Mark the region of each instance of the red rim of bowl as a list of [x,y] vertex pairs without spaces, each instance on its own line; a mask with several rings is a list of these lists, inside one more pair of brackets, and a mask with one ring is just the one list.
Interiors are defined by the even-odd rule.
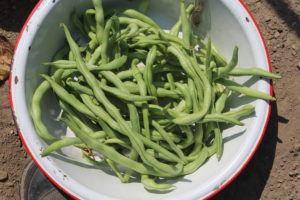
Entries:
[[[225,182],[215,191],[207,195],[204,199],[209,199],[221,191],[225,188],[243,171],[254,155],[260,145],[266,131],[268,123],[270,118],[271,110],[271,106],[270,102],[269,102],[266,120],[264,126],[262,133],[255,147],[245,162],[241,166],[238,171],[235,172],[230,179]],[[63,191],[68,195],[74,199],[80,199],[66,189],[53,179],[43,168],[38,162],[30,151],[30,149],[27,144],[25,140],[21,131],[19,131],[19,135],[21,140],[30,156],[38,167],[49,180],[57,187]],[[267,59],[268,67],[268,71],[272,72],[270,57],[268,53],[267,47],[261,31],[258,25],[250,11],[242,0],[237,0],[247,12],[254,24],[259,34],[260,38],[263,43],[263,45]],[[44,0],[40,0],[35,6],[26,20],[19,34],[14,47],[15,52],[18,47],[19,42],[26,27],[31,18],[40,5]],[[12,73],[9,78],[9,86],[10,90],[9,94],[10,104],[12,110],[14,113],[14,107],[12,99]],[[273,92],[272,81],[270,81],[269,93],[272,97]]]

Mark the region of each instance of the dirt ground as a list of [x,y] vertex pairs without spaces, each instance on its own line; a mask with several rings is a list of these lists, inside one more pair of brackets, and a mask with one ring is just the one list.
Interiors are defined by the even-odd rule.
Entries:
[[[277,98],[277,102],[272,103],[272,111],[270,121],[264,138],[261,145],[252,160],[239,176],[226,188],[212,199],[217,200],[221,199],[228,200],[242,199],[246,200],[267,199],[300,200],[300,161],[299,157],[300,149],[300,89],[300,0],[245,0],[245,2],[257,21],[265,38],[270,53],[273,70],[277,73],[281,74],[284,78],[273,82],[274,92]],[[8,81],[0,82],[0,200],[15,199],[19,199],[19,186],[22,170],[28,158],[27,154],[19,139],[18,134],[11,113],[8,96],[9,92]],[[0,0],[0,35],[4,35],[14,45],[18,34],[26,18],[36,2],[36,0],[7,0],[9,1]]]

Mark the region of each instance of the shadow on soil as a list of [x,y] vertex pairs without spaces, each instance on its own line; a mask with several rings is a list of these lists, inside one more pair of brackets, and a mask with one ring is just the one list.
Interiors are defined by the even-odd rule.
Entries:
[[12,0],[8,1],[0,1],[1,14],[0,21],[0,27],[6,31],[19,32],[34,6],[38,1],[38,0]]
[[211,200],[220,200],[218,199],[227,200],[234,200],[238,199],[249,200],[257,200],[261,198],[261,195],[268,179],[272,168],[275,156],[275,153],[277,142],[281,142],[279,138],[277,137],[278,133],[278,122],[285,123],[287,122],[287,119],[277,116],[277,106],[276,102],[272,102],[272,109],[270,119],[263,139],[260,146],[255,154],[252,159],[247,166],[237,178],[227,187],[218,194],[214,196]]
[[298,37],[300,37],[300,16],[292,10],[292,9],[288,3],[282,0],[266,0],[269,5],[271,5],[281,19],[283,19],[285,22],[290,28],[290,29],[295,31]]

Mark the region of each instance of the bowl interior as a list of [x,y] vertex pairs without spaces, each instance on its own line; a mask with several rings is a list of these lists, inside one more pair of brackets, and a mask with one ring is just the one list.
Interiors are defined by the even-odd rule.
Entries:
[[[23,34],[15,54],[15,59],[13,67],[13,78],[18,77],[19,82],[12,82],[12,97],[16,119],[25,142],[32,155],[44,171],[62,187],[73,195],[81,199],[169,199],[173,198],[180,199],[197,199],[205,197],[220,187],[233,176],[243,165],[257,144],[262,133],[267,118],[268,106],[267,102],[233,94],[226,109],[235,109],[246,103],[250,103],[256,107],[256,114],[242,121],[246,124],[243,128],[235,126],[223,131],[224,145],[224,153],[222,158],[219,162],[214,155],[202,167],[193,174],[183,177],[166,181],[176,185],[176,190],[165,194],[150,193],[145,190],[139,180],[133,179],[131,183],[127,184],[120,183],[119,179],[107,168],[93,166],[84,161],[81,157],[80,151],[72,147],[65,148],[58,152],[43,158],[38,154],[48,145],[37,136],[28,111],[31,103],[32,94],[42,80],[39,74],[48,73],[48,68],[40,64],[51,60],[54,54],[65,42],[63,31],[58,24],[63,22],[72,27],[69,19],[70,13],[74,10],[79,13],[92,6],[90,1],[82,0],[65,0],[63,1],[43,1],[30,20]],[[239,46],[239,60],[238,67],[259,67],[268,70],[268,64],[264,47],[254,23],[238,1],[214,0],[205,1],[206,6],[202,18],[202,24],[198,31],[203,35],[210,34],[213,42],[226,58],[230,59],[234,46]],[[179,8],[178,1],[170,0],[153,0],[147,14],[165,29],[169,29],[177,21],[179,14]],[[52,92],[48,92],[42,103],[43,120],[50,132],[58,136],[69,136],[73,134],[65,126],[56,120],[59,115],[60,111]],[[269,94],[269,83],[263,79],[244,77],[235,80]],[[112,0],[104,0],[104,9],[119,7],[135,7],[136,1]]]

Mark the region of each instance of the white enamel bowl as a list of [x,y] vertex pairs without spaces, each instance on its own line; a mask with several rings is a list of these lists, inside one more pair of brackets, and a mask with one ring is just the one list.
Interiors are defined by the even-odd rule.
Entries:
[[[51,181],[75,199],[113,199],[134,200],[163,199],[167,200],[174,199],[204,199],[212,196],[231,182],[245,166],[252,157],[262,138],[267,124],[270,111],[269,102],[242,97],[238,97],[230,103],[231,108],[235,109],[244,103],[250,103],[255,106],[256,113],[249,118],[242,121],[247,125],[243,127],[234,127],[224,131],[223,136],[225,141],[223,158],[218,162],[215,156],[211,157],[204,166],[192,174],[174,181],[176,189],[170,193],[164,194],[149,193],[144,189],[142,184],[137,181],[129,184],[122,184],[108,169],[101,170],[88,164],[82,159],[78,150],[71,147],[47,157],[42,158],[40,154],[47,144],[37,135],[30,117],[29,108],[33,91],[42,80],[39,74],[46,73],[48,69],[40,64],[44,62],[50,61],[56,50],[60,48],[64,41],[64,34],[58,23],[70,24],[69,17],[74,8],[79,13],[92,6],[90,0],[63,0],[57,1],[53,0],[40,0],[23,27],[15,48],[14,62],[10,79],[11,93],[11,104],[20,132],[20,136],[26,148],[36,163]],[[208,0],[206,4],[202,32],[208,32],[211,36],[213,42],[226,57],[230,58],[234,45],[239,45],[239,60],[238,67],[259,67],[267,70],[271,70],[265,45],[257,26],[252,17],[243,4],[237,0]],[[178,1],[172,0],[152,0],[148,14],[165,29],[169,29],[176,21],[179,15]],[[42,104],[43,120],[50,131],[56,135],[70,134],[63,125],[55,120],[60,111],[53,95],[49,92]],[[137,1],[115,0],[104,0],[104,7],[113,7],[134,6]],[[251,87],[270,94],[272,90],[269,81],[262,79],[257,80]],[[235,79],[241,83],[253,83],[253,79],[247,81],[249,77]]]

